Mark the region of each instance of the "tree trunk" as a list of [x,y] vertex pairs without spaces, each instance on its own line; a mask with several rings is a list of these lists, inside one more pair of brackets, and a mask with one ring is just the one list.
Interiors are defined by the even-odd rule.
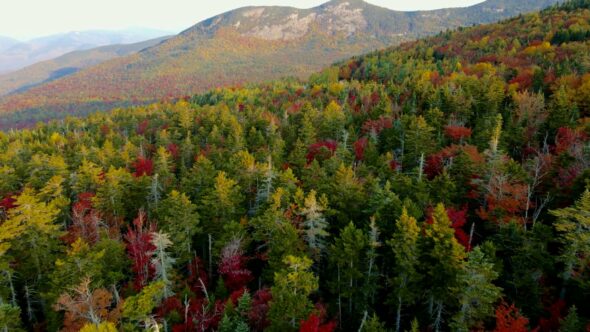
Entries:
[[398,305],[396,315],[396,332],[398,332],[400,331],[401,319],[402,301],[402,300],[401,296],[398,296]]

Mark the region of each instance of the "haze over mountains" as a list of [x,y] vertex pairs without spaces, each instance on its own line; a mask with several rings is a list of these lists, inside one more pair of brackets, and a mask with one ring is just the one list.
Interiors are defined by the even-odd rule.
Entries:
[[152,29],[133,28],[129,29],[116,31],[104,31],[100,30],[86,31],[76,31],[37,38],[23,42],[7,37],[0,36],[0,73],[4,73],[20,69],[26,66],[42,61],[49,60],[70,52],[89,49],[107,45],[135,43],[163,36],[170,33]]
[[[245,7],[219,15],[199,23],[176,36],[154,46],[124,57],[119,57],[64,77],[0,99],[0,112],[27,111],[23,113],[4,115],[0,121],[4,127],[40,120],[62,117],[66,114],[82,114],[99,109],[107,109],[118,106],[144,103],[168,97],[173,98],[194,94],[214,87],[258,82],[288,76],[302,78],[338,60],[453,28],[496,21],[523,13],[538,10],[561,1],[556,0],[526,0],[522,1],[490,0],[471,7],[412,12],[395,11],[372,5],[360,0],[334,0],[312,9],[300,9],[288,7]],[[14,86],[8,89],[1,86],[0,91],[14,91],[22,87]]]
[[161,37],[131,44],[117,44],[104,46],[87,50],[74,51],[53,59],[37,63],[16,71],[0,75],[0,96],[14,93],[23,92],[39,84],[46,83],[64,76],[70,75],[84,68],[92,66],[111,59],[124,56],[135,53],[144,49],[156,45],[169,37]]

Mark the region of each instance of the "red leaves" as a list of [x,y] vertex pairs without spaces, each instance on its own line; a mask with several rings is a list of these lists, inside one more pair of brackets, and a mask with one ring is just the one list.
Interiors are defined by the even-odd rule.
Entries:
[[204,296],[206,291],[204,288],[208,286],[208,276],[205,269],[202,261],[199,257],[195,257],[195,259],[189,263],[188,268],[189,273],[188,282],[190,288],[192,292],[199,296]]
[[560,321],[564,316],[566,305],[565,300],[559,299],[550,306],[547,310],[549,314],[549,318],[541,318],[539,321],[539,326],[542,331],[558,331],[561,323]]
[[321,324],[320,318],[315,314],[311,314],[309,318],[301,323],[299,331],[302,332],[330,332],[334,331],[336,327],[336,323],[332,321],[325,324]]
[[218,271],[223,278],[226,288],[230,291],[236,291],[244,288],[253,278],[251,271],[245,268],[247,258],[241,255],[241,253],[236,253],[222,256]]
[[6,197],[1,200],[0,201],[0,209],[1,209],[7,212],[8,211],[11,209],[15,208],[17,206],[15,205],[16,199],[11,195],[13,194],[8,194]]
[[248,259],[243,256],[243,251],[241,248],[241,240],[232,240],[224,247],[221,253],[221,261],[219,265],[218,270],[224,281],[226,288],[231,292],[232,292],[244,289],[253,278],[252,273],[245,267]]
[[445,135],[455,142],[459,142],[467,138],[470,138],[472,134],[472,130],[469,128],[461,126],[452,126],[450,125],[445,127]]
[[82,238],[86,243],[93,244],[99,240],[99,228],[100,218],[99,214],[92,206],[92,200],[94,197],[94,193],[82,193],[78,195],[78,201],[72,206],[72,223],[68,230],[68,234],[63,239],[68,243],[74,243],[78,238]]
[[137,134],[142,135],[144,135],[146,132],[149,126],[149,120],[146,119],[139,123],[136,130]]
[[379,134],[385,129],[389,129],[393,127],[393,121],[391,117],[385,117],[381,116],[379,119],[375,120],[369,120],[364,123],[362,127],[362,132],[365,134],[373,133],[378,135]]
[[389,168],[393,171],[397,171],[401,168],[401,164],[397,161],[394,159],[393,159],[389,161]]
[[[453,208],[446,208],[447,215],[451,222],[451,226],[455,231],[455,237],[457,241],[467,249],[469,245],[469,237],[463,229],[467,222],[467,213],[468,209],[466,207],[461,210],[457,210]],[[426,223],[431,224],[433,223],[432,216],[432,208],[428,208],[426,212],[427,216]]]
[[494,332],[525,332],[529,331],[528,326],[529,320],[525,317],[520,314],[518,309],[513,304],[509,306],[504,302],[497,307],[495,315],[496,317],[496,327]]
[[141,157],[138,157],[138,159],[132,165],[135,171],[133,174],[134,177],[149,176],[153,175],[153,161],[149,159]]
[[177,145],[173,143],[169,143],[166,148],[167,150],[174,159],[176,159],[179,157],[180,151],[178,145]]
[[152,243],[152,233],[156,228],[152,225],[147,228],[144,227],[145,213],[140,211],[139,215],[133,222],[133,228],[129,227],[125,239],[127,242],[127,248],[128,256],[132,261],[132,269],[135,274],[134,287],[137,291],[141,290],[146,285],[147,285],[154,275],[154,268],[150,261],[150,260],[156,247]]
[[338,145],[337,141],[329,140],[318,142],[313,144],[308,147],[308,153],[306,156],[307,162],[310,163],[315,159],[325,160],[331,158],[334,154]]
[[588,136],[584,132],[566,127],[559,128],[556,136],[556,140],[555,153],[560,154],[564,152],[570,152],[570,154],[575,153],[576,150],[583,148],[584,144],[588,139]]
[[299,332],[331,332],[335,330],[337,325],[335,321],[325,322],[326,310],[324,306],[320,303],[317,303],[315,312],[311,313],[307,320],[301,320]]
[[467,206],[461,210],[457,210],[453,208],[447,208],[447,214],[452,223],[452,227],[454,228],[455,232],[455,237],[459,243],[469,250],[469,236],[465,232],[463,228],[467,222]]
[[257,291],[254,295],[252,301],[251,309],[249,315],[250,324],[254,330],[261,331],[268,327],[270,323],[267,316],[269,309],[269,304],[272,299],[272,294],[268,288],[264,288]]
[[368,143],[368,139],[366,137],[362,137],[364,138],[361,138],[355,142],[353,144],[356,160],[363,160],[364,158],[365,149],[366,149]]

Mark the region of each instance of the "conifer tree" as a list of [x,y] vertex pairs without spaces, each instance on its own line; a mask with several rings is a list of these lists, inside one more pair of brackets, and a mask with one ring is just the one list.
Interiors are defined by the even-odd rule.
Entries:
[[321,254],[325,247],[325,239],[329,234],[327,230],[328,224],[323,215],[323,211],[326,209],[327,203],[324,196],[319,202],[316,197],[316,193],[313,189],[305,199],[305,205],[302,211],[302,214],[305,218],[303,225],[305,229],[305,239],[312,252],[312,257],[317,260]]
[[404,305],[411,305],[417,299],[418,295],[414,289],[419,284],[421,277],[419,270],[420,250],[419,246],[420,232],[416,219],[408,215],[406,208],[403,208],[401,217],[396,223],[396,227],[391,240],[388,241],[388,245],[392,247],[395,261],[394,294],[393,301],[397,304],[396,317],[396,331],[400,331],[401,327],[401,321],[402,309]]
[[313,261],[306,257],[288,256],[284,258],[285,268],[275,274],[274,281],[274,285],[271,289],[273,298],[270,303],[269,316],[271,324],[268,331],[293,331],[297,328],[300,321],[306,318],[313,308],[312,303],[308,297],[318,289],[318,279],[310,270]]
[[440,332],[444,320],[443,313],[447,307],[447,311],[455,306],[456,296],[459,275],[463,269],[465,254],[464,247],[457,242],[454,235],[455,231],[452,227],[445,208],[442,204],[438,204],[434,210],[432,217],[432,223],[425,226],[424,234],[425,236],[423,247],[421,251],[423,258],[421,260],[422,268],[425,272],[428,279],[428,286],[427,293],[429,297],[429,312],[432,316],[434,329]]
[[477,247],[469,253],[468,260],[459,278],[457,290],[458,294],[460,308],[453,318],[451,326],[455,331],[469,331],[473,328],[483,326],[483,322],[494,314],[494,306],[500,295],[500,288],[491,283],[498,277],[498,272],[495,271],[493,264],[488,261],[480,247]]
[[333,287],[335,292],[338,296],[339,312],[342,312],[342,298],[347,299],[346,313],[341,313],[341,320],[344,317],[351,318],[359,313],[355,310],[357,305],[362,303],[363,298],[361,281],[364,275],[363,270],[366,249],[368,242],[366,235],[351,222],[341,231],[340,236],[335,239],[335,243],[331,246],[329,258],[333,267],[336,271],[336,280]]
[[197,206],[191,202],[188,196],[173,189],[161,203],[158,212],[158,216],[160,229],[170,235],[171,238],[174,239],[174,245],[171,249],[180,264],[186,263],[193,258],[193,252],[194,248],[193,241],[195,236],[201,232],[200,219],[197,210]]
[[565,295],[566,287],[572,278],[575,278],[576,272],[588,265],[588,260],[590,256],[590,216],[587,211],[590,211],[590,190],[586,190],[578,201],[571,207],[551,211],[551,214],[555,216],[558,220],[553,224],[560,236],[560,241],[562,245],[562,249],[560,259],[564,266],[561,276],[564,282],[564,286],[561,293],[562,299]]

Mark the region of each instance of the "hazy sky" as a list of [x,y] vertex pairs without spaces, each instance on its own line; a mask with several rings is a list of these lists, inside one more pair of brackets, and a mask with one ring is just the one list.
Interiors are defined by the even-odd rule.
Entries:
[[[130,27],[145,27],[159,29],[174,32],[178,32],[202,20],[223,12],[236,8],[251,5],[285,5],[303,8],[313,7],[327,1],[319,0],[2,0],[0,15],[0,36],[8,36],[20,39],[25,39],[67,31],[98,29],[122,29]],[[416,10],[468,6],[483,0],[366,0],[371,3],[396,10]]]

